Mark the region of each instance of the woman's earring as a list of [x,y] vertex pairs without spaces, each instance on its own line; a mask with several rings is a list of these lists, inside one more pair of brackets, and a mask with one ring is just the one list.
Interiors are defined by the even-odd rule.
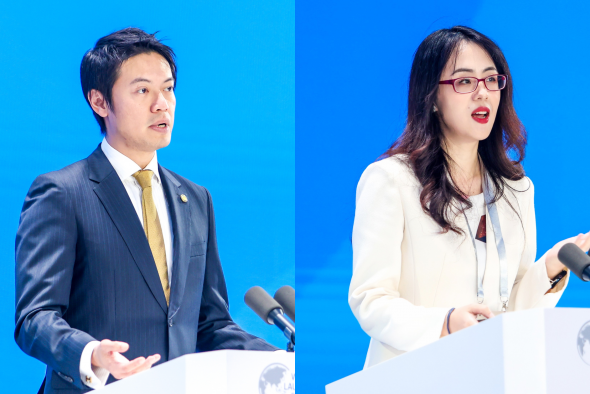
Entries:
[[433,111],[431,112],[437,112],[438,110],[439,109],[435,106],[437,105],[433,105]]

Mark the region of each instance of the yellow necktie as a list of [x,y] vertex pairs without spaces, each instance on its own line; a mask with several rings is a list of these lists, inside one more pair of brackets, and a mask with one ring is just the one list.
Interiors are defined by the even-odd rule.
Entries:
[[150,170],[141,170],[133,174],[133,175],[142,188],[142,204],[144,229],[157,269],[164,292],[167,303],[169,305],[170,292],[165,247],[162,231],[152,192],[152,178],[153,172]]

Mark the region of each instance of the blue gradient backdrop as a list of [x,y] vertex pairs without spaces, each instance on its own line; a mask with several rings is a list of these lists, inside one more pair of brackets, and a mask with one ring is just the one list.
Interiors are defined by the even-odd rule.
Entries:
[[171,146],[157,152],[161,164],[210,190],[215,205],[219,246],[228,286],[232,316],[243,328],[283,348],[286,342],[279,331],[264,324],[243,302],[243,295],[250,286],[261,285],[272,295],[281,285],[295,285],[294,250],[294,191],[295,181],[294,76],[294,1],[253,0],[249,1],[171,2],[144,1],[130,2],[108,0],[97,3],[9,2],[3,5],[0,17],[2,93],[0,97],[0,111],[4,128],[0,150],[0,167],[3,173],[0,195],[0,283],[2,290],[0,300],[0,370],[1,392],[35,393],[43,379],[44,365],[21,352],[14,342],[14,238],[23,201],[29,186],[37,175],[61,168],[90,154],[102,139],[97,125],[82,95],[79,79],[79,65],[85,51],[93,46],[98,38],[121,28],[137,26],[151,33],[157,31],[177,53],[179,71],[178,76],[176,119]]
[[[299,340],[297,360],[299,393],[323,393],[325,384],[361,370],[370,339],[360,328],[346,302],[352,267],[351,234],[354,216],[356,185],[364,169],[389,147],[403,129],[406,112],[407,86],[413,54],[422,40],[434,30],[460,24],[475,28],[495,40],[506,54],[514,79],[516,109],[530,136],[524,168],[534,183],[538,234],[538,257],[562,239],[590,230],[589,214],[586,209],[589,187],[586,179],[588,148],[590,140],[587,120],[588,82],[584,68],[590,59],[587,49],[587,17],[590,13],[590,6],[581,2],[517,2],[502,3],[478,0],[472,2],[427,0],[416,2],[330,0],[315,2],[297,1],[296,52],[297,165],[296,182],[296,273]],[[558,307],[590,307],[590,286],[573,277]]]

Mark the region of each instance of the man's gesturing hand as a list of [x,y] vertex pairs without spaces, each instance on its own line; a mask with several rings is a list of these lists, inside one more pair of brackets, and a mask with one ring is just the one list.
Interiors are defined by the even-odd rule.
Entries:
[[129,345],[124,342],[117,342],[106,339],[101,341],[99,345],[94,350],[92,354],[91,361],[92,365],[106,369],[112,375],[117,379],[122,379],[142,371],[149,369],[156,362],[160,359],[160,355],[156,354],[148,357],[139,357],[131,361],[120,354],[125,352],[129,349]]
[[[488,318],[494,317],[494,315],[490,310],[488,306],[479,304],[470,304],[465,306],[455,309],[450,316],[450,332],[453,333],[460,330],[478,323],[476,315],[481,314]],[[447,320],[446,317],[441,333],[441,338],[448,335],[447,326]]]

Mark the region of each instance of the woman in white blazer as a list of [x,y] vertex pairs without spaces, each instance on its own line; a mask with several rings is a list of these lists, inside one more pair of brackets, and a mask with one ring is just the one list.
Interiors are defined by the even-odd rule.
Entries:
[[478,323],[478,314],[491,319],[497,312],[556,306],[571,275],[557,257],[558,249],[567,242],[573,242],[586,252],[590,247],[590,232],[559,242],[536,262],[536,232],[533,183],[525,176],[522,164],[527,135],[515,112],[512,102],[512,81],[507,63],[499,47],[485,36],[469,28],[458,26],[434,32],[421,43],[415,55],[410,77],[407,125],[402,135],[385,154],[385,158],[370,165],[363,174],[358,185],[353,237],[353,273],[349,293],[349,304],[364,331],[372,338],[364,368],[433,342],[441,337]]

